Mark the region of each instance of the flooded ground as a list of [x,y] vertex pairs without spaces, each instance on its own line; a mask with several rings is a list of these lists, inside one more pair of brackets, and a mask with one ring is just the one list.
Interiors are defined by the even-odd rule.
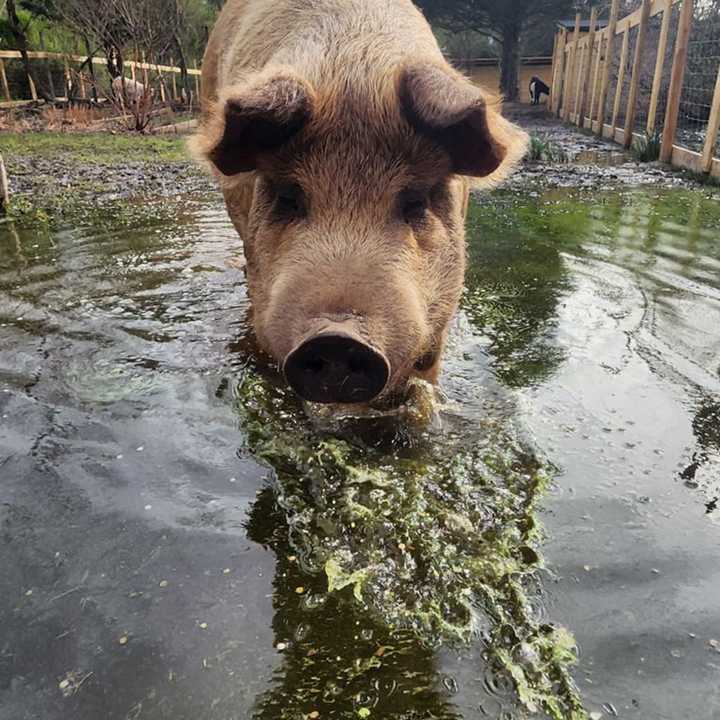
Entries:
[[720,717],[720,510],[720,207],[711,191],[640,187],[628,190],[500,192],[473,204],[469,224],[470,267],[462,310],[452,328],[438,417],[424,424],[422,387],[403,417],[332,421],[300,407],[252,351],[242,273],[226,264],[239,243],[215,194],[118,203],[55,226],[9,223],[0,226],[0,707],[1,720],[30,719],[428,718],[610,717],[715,720]]

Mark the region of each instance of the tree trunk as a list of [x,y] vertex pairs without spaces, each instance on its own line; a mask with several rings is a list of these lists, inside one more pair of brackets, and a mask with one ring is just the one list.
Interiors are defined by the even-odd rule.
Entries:
[[28,46],[24,28],[17,14],[15,0],[7,0],[7,12],[11,32],[21,56],[22,62],[27,76],[31,78],[37,91],[44,100],[51,103],[55,100],[38,81],[38,76],[34,69],[30,64],[28,54]]
[[[88,37],[83,35],[86,51],[88,68],[91,79],[91,88],[92,100],[96,105],[98,102],[98,98],[95,74],[94,72],[93,53]],[[82,72],[83,68],[81,65],[79,72]]]
[[181,87],[184,91],[183,99],[185,104],[189,103],[191,90],[189,82],[189,78],[186,59],[182,45],[177,34],[173,34],[173,39],[178,55],[178,61],[181,72],[180,75]]
[[521,30],[519,25],[513,25],[504,26],[502,34],[502,50],[500,70],[500,91],[506,101],[517,102],[519,95],[520,38]]

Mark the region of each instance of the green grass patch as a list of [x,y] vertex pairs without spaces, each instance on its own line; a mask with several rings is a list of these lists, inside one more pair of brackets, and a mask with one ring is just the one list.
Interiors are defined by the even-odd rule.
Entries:
[[185,139],[174,136],[152,136],[96,133],[23,132],[25,133],[0,133],[0,150],[7,156],[24,156],[32,155],[50,157],[62,156],[74,162],[108,165],[131,161],[150,161],[173,162],[188,161],[190,157],[186,147]]

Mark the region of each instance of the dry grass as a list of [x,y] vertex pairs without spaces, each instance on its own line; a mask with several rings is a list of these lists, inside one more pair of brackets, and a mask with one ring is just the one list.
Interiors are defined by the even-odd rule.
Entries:
[[46,129],[51,131],[55,131],[69,129],[86,130],[108,115],[99,109],[82,105],[76,105],[66,108],[48,107],[42,110],[41,115],[41,119]]

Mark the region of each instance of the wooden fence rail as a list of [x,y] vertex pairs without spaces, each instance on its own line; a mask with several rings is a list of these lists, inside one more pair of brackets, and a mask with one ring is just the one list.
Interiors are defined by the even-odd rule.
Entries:
[[[182,68],[172,65],[164,65],[142,61],[128,60],[123,63],[124,69],[130,71],[132,80],[136,80],[137,71],[142,71],[142,81],[147,85],[149,72],[154,72],[160,80],[161,99],[165,100],[166,89],[162,80],[164,74],[170,75],[173,91],[173,97],[177,97],[177,89],[176,76],[182,73]],[[28,51],[28,60],[55,60],[63,63],[66,88],[70,77],[71,62],[82,66],[88,63],[88,56],[66,53],[58,53],[39,51]],[[0,83],[5,102],[0,102],[0,107],[10,107],[23,103],[23,100],[12,97],[5,67],[5,60],[18,60],[22,57],[20,51],[8,50],[0,50]],[[196,95],[199,95],[200,87],[199,83],[201,72],[195,61],[194,67],[185,69],[188,75],[193,77]],[[37,90],[32,78],[28,74],[27,79],[32,101],[38,100]],[[92,56],[91,64],[106,67],[107,63],[106,58],[99,56]],[[86,89],[82,77],[79,84],[80,98],[86,97]]]
[[[557,31],[554,47],[550,109],[558,116],[581,127],[587,127],[597,134],[629,147],[644,134],[651,135],[656,131],[667,49],[672,27],[674,6],[680,5],[662,131],[660,159],[675,166],[720,177],[720,159],[714,155],[720,130],[720,67],[714,89],[701,153],[677,143],[677,132],[685,70],[688,60],[688,45],[692,40],[693,0],[643,0],[639,8],[623,18],[618,18],[619,0],[612,0],[608,24],[600,30],[597,26],[598,10],[592,7],[587,32],[581,35],[582,17],[577,13],[571,37],[566,27]],[[641,98],[640,83],[644,60],[651,52],[653,71],[649,98]],[[614,97],[609,98],[616,41],[621,35],[621,42]],[[650,19],[661,14],[659,34],[653,43],[648,42]],[[635,126],[639,111],[647,109],[645,124],[639,133]],[[630,31],[636,30],[627,89],[627,66],[630,59]],[[622,113],[624,126],[619,127]]]

